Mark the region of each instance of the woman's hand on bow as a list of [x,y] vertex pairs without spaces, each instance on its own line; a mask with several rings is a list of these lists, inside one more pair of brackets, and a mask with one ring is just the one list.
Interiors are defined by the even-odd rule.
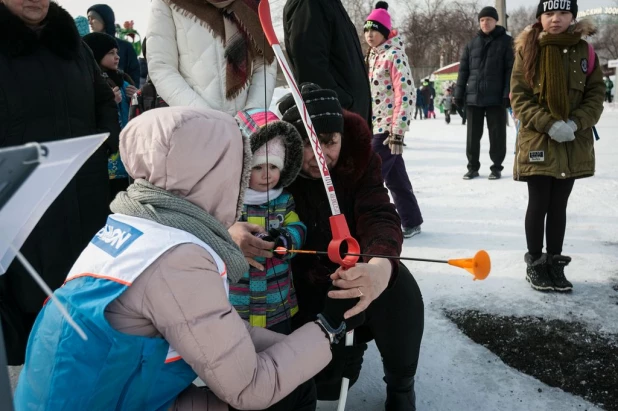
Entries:
[[239,247],[243,253],[248,263],[259,270],[264,271],[264,266],[253,258],[258,257],[272,258],[273,256],[271,251],[274,246],[274,242],[265,241],[255,236],[256,233],[266,233],[265,229],[258,225],[245,222],[235,222],[228,230],[233,240]]
[[373,258],[367,263],[359,263],[355,266],[349,269],[340,268],[330,277],[333,281],[333,285],[341,289],[337,291],[329,291],[328,296],[335,299],[360,298],[356,306],[346,312],[343,318],[347,319],[367,309],[371,302],[380,296],[387,287],[391,277],[392,269],[392,264],[388,259],[380,258]]

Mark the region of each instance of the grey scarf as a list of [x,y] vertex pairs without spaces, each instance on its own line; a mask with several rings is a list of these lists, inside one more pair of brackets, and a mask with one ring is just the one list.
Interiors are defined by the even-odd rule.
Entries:
[[163,225],[171,227],[191,233],[214,249],[226,264],[228,277],[232,283],[236,282],[250,269],[239,247],[233,241],[225,227],[211,215],[196,205],[169,192],[153,185],[144,179],[138,179],[130,186],[126,192],[120,192],[109,206],[113,212],[151,220]]

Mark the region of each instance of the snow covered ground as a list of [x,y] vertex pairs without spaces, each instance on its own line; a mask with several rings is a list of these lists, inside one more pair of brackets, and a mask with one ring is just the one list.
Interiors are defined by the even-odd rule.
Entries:
[[[487,181],[489,171],[488,140],[486,134],[482,142],[481,178],[465,182],[461,177],[466,171],[465,128],[455,116],[450,126],[445,124],[442,116],[435,120],[413,121],[404,156],[425,221],[422,234],[405,242],[403,256],[443,259],[473,256],[478,249],[487,249],[492,259],[492,272],[487,280],[474,282],[467,272],[447,265],[420,263],[407,263],[422,289],[426,307],[425,330],[416,383],[418,411],[510,411],[541,410],[545,411],[598,410],[589,403],[510,368],[491,352],[467,338],[441,313],[444,308],[476,309],[493,314],[530,315],[585,322],[591,329],[618,334],[618,293],[610,287],[618,282],[618,149],[614,139],[618,133],[618,108],[606,110],[598,126],[601,139],[596,143],[597,176],[577,181],[570,201],[564,253],[574,258],[566,273],[576,287],[572,295],[544,294],[532,290],[524,280],[524,263],[525,241],[523,223],[527,199],[526,184],[511,180],[515,129],[508,129],[508,151],[502,180]],[[367,353],[360,381],[350,390],[347,410],[383,410],[385,391],[379,354],[372,343]],[[336,410],[336,403],[321,402],[320,411]]]
[[[508,150],[503,178],[496,181],[488,181],[489,165],[487,130],[482,141],[481,177],[471,181],[461,180],[467,165],[465,153],[466,132],[457,116],[449,126],[441,118],[413,122],[407,137],[404,158],[425,220],[422,234],[405,241],[403,256],[441,259],[471,257],[479,249],[486,249],[492,258],[492,271],[487,280],[474,282],[467,272],[447,265],[407,262],[408,266],[419,283],[425,302],[425,330],[416,382],[417,406],[419,411],[487,410],[516,411],[532,410],[557,411],[599,409],[582,399],[547,385],[506,365],[487,349],[472,342],[441,314],[444,308],[477,309],[491,314],[531,315],[584,322],[590,329],[618,334],[618,293],[610,287],[618,282],[618,150],[614,139],[618,134],[618,109],[607,109],[597,128],[602,139],[596,142],[597,172],[596,177],[577,181],[570,199],[564,254],[574,258],[566,273],[574,285],[573,295],[543,294],[532,290],[524,279],[525,269],[523,258],[526,248],[523,223],[527,202],[527,185],[512,180],[514,128],[508,130]],[[368,351],[359,382],[350,390],[347,410],[383,410],[385,387],[379,354],[373,343]],[[319,411],[336,410],[336,403],[320,403]]]

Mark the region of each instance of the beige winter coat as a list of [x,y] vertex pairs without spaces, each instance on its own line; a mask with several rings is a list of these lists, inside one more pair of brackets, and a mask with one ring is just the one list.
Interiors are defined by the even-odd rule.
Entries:
[[[229,302],[214,260],[206,250],[194,244],[182,244],[169,250],[151,265],[120,297],[106,308],[106,318],[115,329],[133,335],[165,338],[208,386],[211,392],[191,387],[178,397],[173,409],[183,408],[182,403],[201,404],[208,411],[228,410],[227,404],[240,409],[263,409],[279,401],[326,366],[331,360],[330,344],[318,325],[309,323],[287,337],[264,329],[251,327],[241,319]],[[204,209],[229,227],[235,220],[243,165],[243,145],[240,132],[233,118],[223,113],[207,110],[175,107],[151,110],[129,123],[121,135],[121,155],[130,175],[135,178],[145,178],[151,183],[183,197]]]

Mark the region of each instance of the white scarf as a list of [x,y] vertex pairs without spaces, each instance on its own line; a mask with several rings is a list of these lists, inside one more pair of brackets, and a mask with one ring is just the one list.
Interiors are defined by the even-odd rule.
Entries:
[[260,205],[265,204],[277,198],[282,194],[283,188],[273,189],[268,190],[268,192],[262,192],[247,188],[244,199],[244,204],[249,205]]

